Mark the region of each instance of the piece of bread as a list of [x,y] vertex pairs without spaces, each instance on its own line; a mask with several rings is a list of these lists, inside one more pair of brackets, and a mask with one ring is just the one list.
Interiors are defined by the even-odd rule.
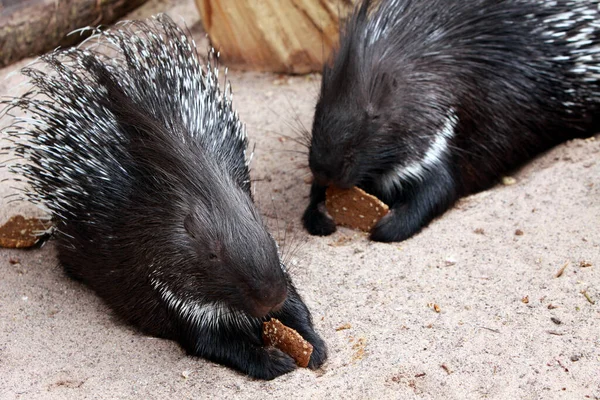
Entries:
[[20,215],[14,215],[4,225],[0,227],[0,247],[11,248],[26,248],[34,246],[40,239],[43,233],[47,231],[50,225],[50,222],[45,222],[37,218],[26,218]]
[[298,366],[303,367],[307,367],[313,351],[313,346],[307,341],[295,330],[284,325],[278,319],[273,319],[263,323],[263,341],[266,346],[273,346],[279,349],[293,358]]
[[369,232],[378,221],[389,212],[389,207],[376,197],[367,193],[358,187],[354,187],[349,189],[342,189],[332,186],[328,186],[326,193],[326,200],[325,204],[328,212],[332,217],[337,225],[340,225]]

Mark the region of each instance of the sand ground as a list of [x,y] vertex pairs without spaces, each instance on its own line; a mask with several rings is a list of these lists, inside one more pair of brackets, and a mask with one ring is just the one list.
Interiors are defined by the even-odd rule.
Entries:
[[[298,223],[308,195],[306,159],[301,147],[285,137],[297,135],[297,125],[310,126],[320,76],[281,77],[270,74],[232,72],[236,105],[256,146],[252,172],[257,203],[278,239],[287,238],[284,247],[296,283],[313,314],[316,328],[328,344],[330,359],[320,371],[299,370],[269,382],[255,381],[229,369],[185,354],[176,343],[145,336],[118,321],[92,291],[62,275],[53,244],[31,251],[0,249],[0,399],[113,399],[256,398],[445,399],[600,399],[600,138],[568,142],[546,153],[514,173],[515,185],[501,185],[464,199],[419,234],[400,244],[371,243],[362,235],[344,228],[328,238],[309,237]],[[152,1],[133,14],[134,18],[165,10],[176,18],[182,16],[201,45],[206,44],[192,0]],[[26,60],[0,71],[0,95],[17,94],[20,75],[5,75],[30,61]],[[0,211],[2,221],[17,212],[36,213],[35,208],[2,200]],[[2,182],[0,195],[12,193],[10,182]],[[567,262],[563,276],[554,275]],[[581,291],[586,291],[595,304],[589,302]],[[582,260],[593,266],[581,267]]]

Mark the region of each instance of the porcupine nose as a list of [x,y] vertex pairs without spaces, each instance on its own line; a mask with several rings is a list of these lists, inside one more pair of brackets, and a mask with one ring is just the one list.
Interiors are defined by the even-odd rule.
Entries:
[[321,186],[326,186],[333,185],[339,188],[344,189],[348,189],[356,185],[346,177],[341,174],[336,174],[325,172],[320,171],[318,172],[312,172],[316,183]]
[[310,158],[309,163],[312,172],[316,183],[322,186],[328,186],[332,184],[341,188],[349,188],[355,184],[349,181],[346,171],[349,170],[340,159],[334,157],[330,154],[320,156],[313,153]]
[[331,183],[331,179],[328,175],[324,173],[319,171],[320,172],[313,172],[314,179],[317,184],[321,186],[327,186]]
[[260,318],[265,316],[271,312],[275,312],[281,309],[287,297],[287,290],[286,286],[279,288],[271,286],[269,287],[265,287],[258,291],[256,296],[251,299],[251,304],[249,308],[249,313],[254,317]]

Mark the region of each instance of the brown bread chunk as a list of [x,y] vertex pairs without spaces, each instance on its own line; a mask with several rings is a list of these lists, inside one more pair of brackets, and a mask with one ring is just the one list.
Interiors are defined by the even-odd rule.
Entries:
[[43,221],[37,218],[26,218],[20,215],[14,215],[4,225],[0,227],[0,247],[11,248],[27,248],[36,244],[40,238],[40,234],[49,228],[49,223]]
[[278,319],[271,319],[271,320],[263,323],[263,341],[266,346],[273,346],[279,349],[293,358],[298,366],[303,367],[307,367],[314,347],[308,342],[296,331],[284,325]]
[[378,221],[389,212],[389,207],[376,197],[369,194],[357,187],[349,189],[341,189],[333,186],[329,186],[326,192],[326,207],[328,212],[332,217],[336,224],[346,226],[354,229],[358,229],[369,232]]

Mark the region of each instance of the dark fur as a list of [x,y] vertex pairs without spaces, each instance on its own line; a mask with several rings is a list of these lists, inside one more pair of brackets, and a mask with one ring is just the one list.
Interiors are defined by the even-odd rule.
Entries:
[[[399,241],[410,237],[451,206],[459,197],[491,187],[500,176],[545,150],[570,138],[590,136],[598,130],[598,97],[600,90],[597,77],[574,73],[575,60],[567,41],[590,24],[581,20],[567,30],[544,20],[576,8],[567,0],[559,0],[556,6],[545,5],[543,0],[384,0],[377,2],[365,0],[348,21],[341,33],[340,47],[331,64],[324,67],[322,84],[313,124],[308,163],[314,176],[309,204],[303,216],[304,225],[311,234],[328,235],[335,231],[335,225],[322,208],[326,187],[331,184],[343,187],[359,186],[379,197],[390,206],[391,212],[372,229],[371,238],[378,241]],[[384,176],[394,168],[402,168],[423,156],[448,118],[453,111],[457,121],[454,132],[438,162],[425,168],[420,177],[404,176],[391,185],[384,183]],[[387,34],[377,38],[370,22],[379,19]],[[584,52],[600,44],[597,31],[593,31],[590,44],[581,44]],[[578,7],[595,10],[598,19],[598,1],[577,2]],[[598,55],[587,66],[599,66]],[[566,33],[560,38],[551,35],[562,30]]]
[[[89,285],[122,317],[148,334],[177,340],[188,352],[237,369],[253,377],[269,380],[296,368],[293,359],[275,348],[264,348],[261,336],[262,322],[272,316],[295,329],[315,347],[308,367],[318,368],[326,359],[326,346],[313,328],[311,316],[281,262],[275,242],[266,229],[251,197],[249,172],[245,162],[246,138],[236,136],[237,117],[230,108],[231,104],[216,90],[211,101],[218,102],[221,119],[212,121],[208,132],[190,132],[183,117],[188,112],[176,97],[176,77],[168,77],[175,64],[194,79],[193,70],[198,69],[191,46],[181,38],[184,34],[168,17],[162,16],[152,22],[135,24],[135,33],[152,48],[150,63],[155,62],[156,74],[154,83],[144,75],[149,72],[135,65],[132,60],[142,60],[141,52],[125,42],[119,43],[124,62],[115,70],[99,52],[72,51],[51,53],[43,59],[56,73],[51,76],[32,69],[24,71],[38,90],[50,97],[53,110],[47,113],[40,111],[41,102],[27,96],[20,100],[20,107],[37,111],[38,119],[46,121],[48,129],[14,132],[13,136],[32,134],[33,141],[16,147],[15,152],[32,151],[33,168],[19,166],[35,190],[27,194],[33,201],[40,200],[53,212],[60,263],[71,276]],[[200,307],[218,303],[219,310],[203,314]],[[57,196],[69,196],[67,209],[60,209]],[[73,148],[60,159],[51,150],[59,151],[67,146]],[[201,87],[208,91],[215,90],[206,80]],[[199,121],[210,117],[201,115],[191,115]],[[200,93],[189,93],[189,103]],[[85,119],[86,107],[94,117]],[[68,120],[75,120],[75,128],[67,125]],[[114,123],[114,130],[100,124]],[[155,36],[164,31],[164,41]]]

